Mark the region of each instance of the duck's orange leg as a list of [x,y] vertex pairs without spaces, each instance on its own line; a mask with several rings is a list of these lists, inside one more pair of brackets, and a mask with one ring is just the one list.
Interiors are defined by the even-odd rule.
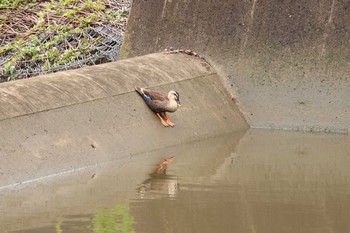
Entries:
[[176,125],[172,122],[171,122],[169,118],[166,114],[167,113],[164,113],[166,122],[169,126],[173,127]]
[[164,120],[160,115],[159,113],[156,113],[157,117],[160,119],[162,124],[166,127],[167,127],[170,125],[165,121]]

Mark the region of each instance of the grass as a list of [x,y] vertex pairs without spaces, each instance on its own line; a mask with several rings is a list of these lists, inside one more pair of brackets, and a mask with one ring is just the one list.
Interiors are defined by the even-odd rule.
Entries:
[[91,46],[102,38],[85,35],[89,28],[101,25],[106,25],[114,29],[122,34],[125,27],[128,13],[129,1],[117,0],[113,1],[103,0],[58,0],[54,1],[42,0],[0,0],[0,80],[5,81],[13,80],[30,76],[32,74],[24,74],[18,71],[26,69],[41,67],[42,73],[49,72],[62,65],[73,61],[86,54],[93,53]]

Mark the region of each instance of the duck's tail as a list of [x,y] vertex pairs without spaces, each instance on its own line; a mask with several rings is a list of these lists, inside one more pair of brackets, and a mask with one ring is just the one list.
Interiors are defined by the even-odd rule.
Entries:
[[147,96],[144,92],[144,88],[136,87],[134,87],[136,91],[137,91],[140,96],[142,96],[145,101],[148,102],[152,100],[150,96]]

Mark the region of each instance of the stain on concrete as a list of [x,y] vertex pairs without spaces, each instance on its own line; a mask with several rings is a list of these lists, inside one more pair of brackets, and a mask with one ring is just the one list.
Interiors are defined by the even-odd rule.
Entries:
[[[237,98],[240,109],[251,126],[258,128],[266,128],[331,131],[347,133],[350,126],[350,110],[348,102],[350,98],[350,55],[350,7],[348,1],[322,0],[300,1],[279,1],[275,0],[261,1],[250,1],[226,0],[218,2],[206,0],[195,1],[154,1],[134,0],[127,29],[128,36],[125,41],[129,51],[128,58],[163,50],[170,47],[193,50],[203,56],[217,71],[231,94]],[[309,107],[302,112],[295,104],[300,99],[308,99]]]

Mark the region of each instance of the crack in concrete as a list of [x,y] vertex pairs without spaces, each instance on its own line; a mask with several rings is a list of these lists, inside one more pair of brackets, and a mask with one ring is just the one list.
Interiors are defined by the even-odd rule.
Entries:
[[251,8],[249,21],[248,23],[246,32],[245,32],[243,45],[241,50],[243,51],[245,48],[247,44],[249,35],[253,24],[255,11],[256,7],[256,4],[258,0],[253,0],[252,8]]
[[325,25],[325,30],[323,36],[321,52],[320,57],[324,56],[326,51],[326,46],[327,40],[330,34],[331,34],[333,19],[334,21],[334,12],[335,4],[336,0],[333,0],[332,3],[330,11],[330,15],[329,15],[327,23]]

